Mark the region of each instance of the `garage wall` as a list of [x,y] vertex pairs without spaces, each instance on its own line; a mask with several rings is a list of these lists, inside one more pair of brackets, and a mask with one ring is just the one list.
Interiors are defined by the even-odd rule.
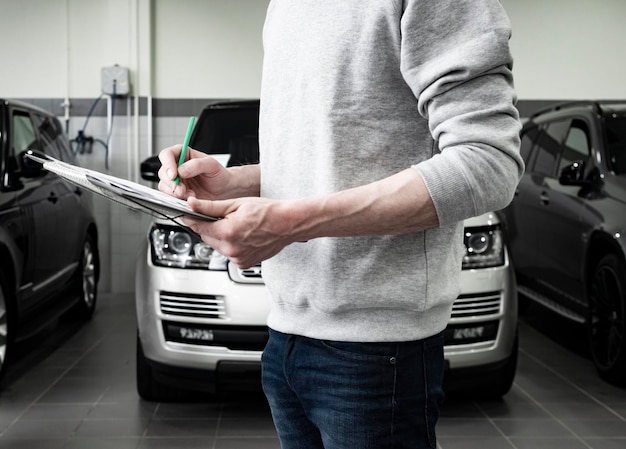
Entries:
[[[0,58],[0,97],[17,98],[32,102],[53,112],[63,119],[70,139],[76,140],[79,131],[108,145],[95,144],[91,154],[78,154],[79,164],[138,182],[139,162],[164,147],[181,142],[190,116],[196,114],[207,101],[218,98],[250,98],[259,96],[262,58],[261,30],[268,0],[0,0]],[[100,287],[102,291],[121,292],[134,290],[134,268],[139,242],[145,238],[149,217],[96,197],[95,208],[101,237],[100,244],[103,267]],[[101,97],[101,68],[115,65],[126,67],[130,70],[131,95],[124,98]]]
[[626,17],[626,2],[622,0],[600,0],[591,2],[587,0],[501,0],[511,19],[513,30],[511,47],[515,60],[514,70],[519,100],[590,99],[626,99],[626,84],[623,80],[626,67],[626,60],[623,56],[623,48],[626,41],[626,27],[623,22]]
[[[208,100],[220,98],[250,98],[259,96],[262,59],[261,33],[267,0],[0,0],[0,56],[0,96],[29,100],[53,111],[63,119],[70,139],[75,139],[79,130],[109,145],[95,145],[92,154],[78,154],[79,162],[85,166],[137,181],[139,161],[165,147],[181,141],[190,115],[195,115]],[[626,15],[626,3],[622,0],[501,0],[513,23],[512,51],[515,57],[515,71],[520,110],[525,116],[544,104],[562,100],[587,98],[626,99],[626,85],[621,78],[626,71],[626,62],[619,51],[626,41],[626,29],[621,22]],[[133,290],[135,260],[138,244],[144,237],[148,220],[146,216],[98,199],[96,205],[104,270],[101,285],[102,291],[121,292]],[[120,100],[101,95],[101,69],[117,64],[130,69],[131,95]]]

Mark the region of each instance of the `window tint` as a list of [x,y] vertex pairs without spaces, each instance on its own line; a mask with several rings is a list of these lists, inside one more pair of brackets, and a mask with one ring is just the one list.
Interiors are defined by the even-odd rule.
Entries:
[[520,153],[524,161],[527,166],[529,165],[529,160],[533,146],[539,132],[539,128],[535,126],[527,129],[521,137]]
[[27,113],[19,111],[14,111],[12,118],[12,155],[16,156],[20,153],[27,150],[34,149],[38,150],[37,135],[30,117]]
[[559,166],[559,171],[565,167],[570,165],[576,161],[587,160],[591,153],[590,149],[589,134],[589,129],[586,123],[582,120],[573,120],[570,128],[568,132],[564,143]]
[[557,165],[561,151],[561,143],[565,133],[569,126],[569,120],[555,122],[548,124],[539,138],[538,143],[537,155],[534,167],[534,171],[540,174],[553,177],[556,173]]
[[35,119],[37,127],[42,143],[42,151],[54,158],[70,162],[73,160],[70,149],[60,124],[56,119],[45,115],[35,114]]

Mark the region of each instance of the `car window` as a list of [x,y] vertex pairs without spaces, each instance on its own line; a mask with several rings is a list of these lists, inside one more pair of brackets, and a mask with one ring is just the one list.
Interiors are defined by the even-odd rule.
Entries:
[[617,117],[613,118],[607,118],[606,123],[607,161],[608,159],[609,169],[618,175],[622,174],[626,174],[626,117]]
[[527,167],[531,164],[529,160],[534,143],[536,140],[536,138],[540,131],[538,127],[534,126],[524,131],[523,135],[521,137],[520,154],[524,161]]
[[69,162],[73,162],[71,151],[64,136],[62,128],[58,120],[51,117],[40,114],[34,114],[35,119],[38,131],[42,141],[42,146],[41,151],[57,159]]
[[37,135],[29,114],[21,111],[14,111],[12,117],[12,139],[13,149],[12,147],[13,157],[24,151],[31,149],[38,149],[37,139]]
[[537,144],[538,145],[537,154],[534,166],[534,172],[548,176],[555,176],[558,162],[560,158],[561,148],[561,143],[566,132],[569,126],[569,120],[549,123],[545,128],[539,137]]
[[559,171],[565,167],[570,165],[574,162],[588,159],[591,153],[589,139],[589,129],[587,124],[582,120],[573,120],[569,129],[564,143],[559,165]]

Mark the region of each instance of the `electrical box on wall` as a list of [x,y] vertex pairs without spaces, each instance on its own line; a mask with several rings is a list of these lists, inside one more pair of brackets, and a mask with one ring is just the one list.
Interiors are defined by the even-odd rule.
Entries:
[[103,67],[101,70],[101,85],[102,93],[105,94],[115,96],[125,96],[130,93],[129,72],[128,68],[122,67],[118,65],[115,65],[111,67]]

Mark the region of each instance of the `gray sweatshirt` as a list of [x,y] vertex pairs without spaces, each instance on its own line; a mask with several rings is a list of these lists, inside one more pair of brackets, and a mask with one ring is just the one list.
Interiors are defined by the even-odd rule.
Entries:
[[519,155],[519,122],[511,73],[512,59],[509,50],[510,24],[498,0],[271,0],[264,29],[264,58],[260,121],[261,196],[273,198],[298,198],[330,193],[379,180],[413,166],[424,179],[435,205],[441,227],[404,235],[344,238],[321,238],[291,245],[262,265],[271,304],[268,325],[275,330],[322,339],[350,341],[407,341],[428,337],[444,329],[457,294],[463,253],[462,223],[464,219],[508,205],[524,168]]

